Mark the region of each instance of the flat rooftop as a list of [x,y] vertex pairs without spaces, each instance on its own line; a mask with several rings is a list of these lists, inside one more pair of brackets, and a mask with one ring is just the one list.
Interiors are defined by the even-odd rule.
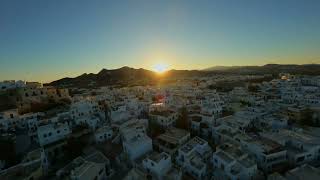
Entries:
[[155,152],[152,152],[152,153],[148,158],[153,161],[157,163],[161,161],[160,160],[169,158],[169,155],[167,153],[163,152],[159,153]]
[[303,165],[287,172],[286,175],[287,178],[290,179],[298,179],[315,180],[320,179],[320,170],[309,165]]
[[229,163],[230,163],[234,160],[227,155],[227,154],[222,151],[218,151],[220,152],[216,153],[216,155],[226,162]]
[[202,117],[197,115],[193,115],[195,116],[191,116],[191,120],[197,122],[201,122],[202,121]]
[[195,137],[189,141],[184,145],[181,147],[181,151],[184,151],[182,152],[187,153],[194,149],[197,145],[203,145],[207,142],[206,141],[198,137]]
[[219,146],[219,149],[223,150],[226,153],[230,155],[234,158],[238,158],[244,155],[245,153],[236,146],[227,144],[226,144]]
[[205,164],[199,156],[194,156],[190,161],[191,165],[195,167],[200,170],[205,167]]
[[250,159],[249,157],[245,157],[247,158],[244,158],[240,160],[237,161],[243,166],[247,168],[249,168],[257,164],[256,163],[253,159]]
[[191,134],[187,131],[183,129],[173,128],[168,129],[165,133],[164,133],[158,136],[157,138],[167,142],[169,142],[173,144],[178,144],[179,140],[185,137],[190,135]]
[[139,136],[135,136],[130,139],[127,141],[126,142],[132,146],[138,146],[142,144],[143,143],[148,142],[146,141],[151,141],[151,137],[150,139],[147,135],[137,135]]
[[271,154],[282,151],[284,150],[284,146],[270,139],[269,139],[262,137],[254,137],[248,141],[257,145],[262,148],[263,152],[266,154]]
[[74,172],[75,175],[80,175],[84,173],[90,169],[94,168],[94,163],[86,161],[85,162],[80,165],[81,166],[75,167]]
[[163,111],[151,111],[150,113],[151,115],[155,115],[167,117],[173,114],[174,112],[175,111],[165,110]]
[[98,151],[90,155],[85,158],[87,161],[98,163],[109,163],[109,159],[104,156],[101,152]]
[[96,133],[99,133],[107,131],[112,130],[112,127],[108,126],[104,126],[96,130]]

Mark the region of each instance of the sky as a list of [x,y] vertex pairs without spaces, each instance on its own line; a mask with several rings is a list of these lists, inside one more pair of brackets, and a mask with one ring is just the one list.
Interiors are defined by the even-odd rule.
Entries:
[[289,64],[320,63],[320,0],[268,0],[262,1],[252,0],[126,0],[7,0],[0,0],[0,80],[21,79],[21,80],[47,82],[65,77],[73,77],[86,73],[97,73],[103,68],[112,69],[124,66],[151,69],[155,66],[164,65],[171,69],[201,69],[215,66],[254,65],[262,65],[270,63]]

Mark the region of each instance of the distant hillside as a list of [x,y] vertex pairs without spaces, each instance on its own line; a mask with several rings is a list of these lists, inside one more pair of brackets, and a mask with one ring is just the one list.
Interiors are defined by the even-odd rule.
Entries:
[[122,67],[122,68],[110,70],[104,69],[103,68],[100,72],[96,74],[90,73],[91,74],[86,74],[86,73],[74,78],[65,78],[55,81],[45,85],[55,86],[74,87],[83,87],[113,85],[120,85],[118,86],[124,85],[147,84],[152,83],[155,78],[156,78],[156,74],[153,72],[148,70],[142,69],[136,69],[128,67]]
[[215,67],[212,67],[208,68],[202,70],[204,71],[221,71],[233,69],[239,68],[242,66],[213,66]]
[[[86,73],[74,78],[65,78],[46,84],[51,86],[70,87],[96,87],[110,85],[120,86],[147,85],[151,85],[157,83],[157,80],[159,80],[159,76],[155,72],[148,70],[140,68],[141,69],[136,69],[128,67],[121,67],[123,68],[108,70],[103,68],[99,73],[95,74],[91,73],[86,75]],[[164,78],[181,78],[185,77],[208,76],[213,75],[236,74],[241,74],[243,75],[248,74],[252,75],[257,74],[270,74],[277,75],[282,72],[293,73],[291,74],[314,75],[320,75],[320,64],[292,65],[267,64],[263,66],[221,66],[205,69],[201,71],[197,70],[171,70],[167,72]]]
[[312,64],[298,65],[294,65],[270,64],[266,64],[268,65],[260,66],[218,66],[205,69],[203,71],[209,72],[222,73],[243,74],[275,74],[275,75],[279,73],[284,72],[295,74],[312,75],[320,75],[320,64]]

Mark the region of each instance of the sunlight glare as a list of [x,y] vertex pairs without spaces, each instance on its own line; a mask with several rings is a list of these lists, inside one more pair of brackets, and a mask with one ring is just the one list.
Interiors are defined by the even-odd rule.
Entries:
[[162,73],[168,70],[168,65],[166,64],[161,63],[154,65],[153,70],[158,73]]

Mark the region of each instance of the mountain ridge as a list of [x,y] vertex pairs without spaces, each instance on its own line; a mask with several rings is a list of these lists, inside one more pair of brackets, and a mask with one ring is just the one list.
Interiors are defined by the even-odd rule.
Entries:
[[[92,86],[96,87],[110,85],[118,85],[123,86],[128,85],[142,85],[153,84],[158,81],[160,76],[155,72],[150,70],[140,68],[138,69],[126,66],[116,69],[106,69],[104,68],[97,73],[88,73],[90,74],[85,73],[79,76],[72,78],[68,77],[57,80],[44,85],[52,86],[73,87],[85,87]],[[246,74],[251,75],[260,74],[271,74],[276,75],[281,72],[285,72],[295,74],[320,75],[320,64],[305,64],[301,65],[289,64],[268,64],[261,66],[219,66],[208,68],[201,70],[177,70],[173,69],[169,70],[164,74],[163,78],[176,78],[187,77],[202,76],[230,74]]]

